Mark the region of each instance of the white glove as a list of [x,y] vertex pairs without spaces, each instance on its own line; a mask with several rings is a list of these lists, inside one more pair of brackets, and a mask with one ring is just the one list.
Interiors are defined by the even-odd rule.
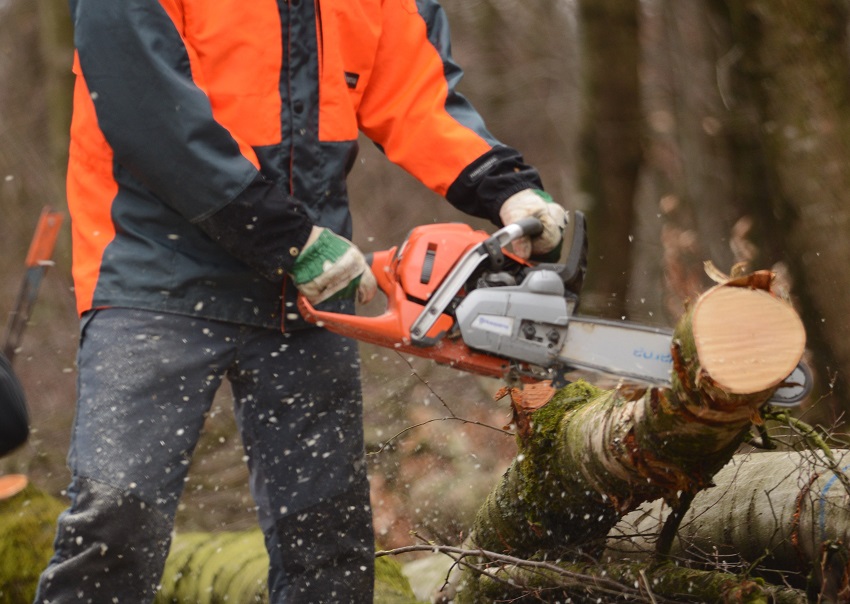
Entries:
[[304,247],[295,262],[290,273],[297,288],[313,305],[332,298],[341,298],[356,295],[357,301],[363,304],[367,303],[374,297],[377,287],[375,278],[361,251],[351,242],[327,229],[314,226]]
[[535,189],[525,189],[509,197],[503,204],[500,210],[500,218],[503,224],[507,225],[527,217],[534,217],[539,219],[544,227],[542,233],[532,239],[528,237],[523,237],[514,241],[512,246],[515,254],[525,260],[533,256],[543,256],[559,249],[562,242],[563,233],[568,223],[568,216],[566,210],[561,206],[553,201],[549,195],[542,191]]

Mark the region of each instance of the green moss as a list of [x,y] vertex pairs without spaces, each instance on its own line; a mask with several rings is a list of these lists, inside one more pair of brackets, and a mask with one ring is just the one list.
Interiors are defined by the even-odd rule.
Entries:
[[184,575],[190,572],[189,567],[193,554],[206,538],[204,533],[185,533],[178,536],[174,539],[160,584],[162,586],[155,599],[156,604],[164,604],[177,601],[176,588]]
[[[268,601],[267,587],[268,561],[262,534],[259,530],[238,532],[210,533],[189,533],[178,535],[172,545],[161,584],[162,588],[156,599],[157,604],[175,603],[238,604],[260,603]],[[416,604],[417,600],[397,561],[389,557],[381,557],[376,562],[375,604]]]
[[231,562],[223,561],[222,571],[214,577],[211,587],[211,593],[216,594],[216,602],[226,602],[230,604],[237,602],[261,602],[267,600],[269,562],[262,533],[258,530],[254,530],[243,533],[239,541],[226,549],[226,555]]
[[[523,544],[530,548],[529,553],[545,547],[562,547],[566,545],[565,536],[575,532],[575,518],[584,516],[586,509],[564,509],[564,502],[574,503],[586,499],[581,493],[568,492],[572,484],[580,484],[565,477],[563,468],[556,457],[559,434],[567,418],[590,402],[600,396],[604,391],[584,381],[577,381],[558,391],[551,401],[532,414],[532,430],[520,441],[520,451],[514,463],[515,484],[505,492],[505,498],[509,498],[511,489],[519,495],[513,503],[513,516],[521,516],[525,522],[513,525],[520,526],[525,533],[514,545]],[[503,503],[502,509],[507,511],[511,504]],[[594,506],[599,502],[594,500],[587,503]]]
[[582,406],[604,392],[602,390],[582,380],[570,384],[558,391],[548,403],[536,411],[532,416],[533,430],[530,438],[520,444],[521,449],[530,448],[534,449],[545,448],[551,448],[565,416],[570,411]]
[[375,570],[375,585],[374,604],[416,604],[417,600],[407,579],[402,572],[401,566],[397,560],[386,555],[376,559]]
[[[540,594],[545,593],[548,601],[597,602],[643,600],[636,594],[630,597],[624,594],[647,581],[655,595],[668,601],[685,602],[717,602],[743,604],[802,604],[807,601],[804,593],[788,588],[767,585],[761,579],[751,579],[723,572],[683,568],[671,563],[647,566],[640,563],[608,564],[601,568],[598,564],[582,562],[570,563],[560,562],[563,573],[538,568],[532,569],[518,567],[502,568],[499,578],[485,577],[477,582],[475,594],[466,593],[456,601],[460,604],[500,601],[509,601],[518,604],[540,602]],[[600,597],[606,595],[602,585],[594,585],[596,577],[621,584],[624,598]]]
[[219,603],[240,604],[267,602],[268,557],[265,550],[262,533],[258,530],[216,533],[195,532],[180,534],[173,541],[161,583],[161,590],[154,601],[158,604]]
[[52,554],[52,547],[58,515],[66,506],[63,502],[30,485],[20,493],[7,500],[0,501],[0,604],[14,604],[33,601],[39,575],[46,566]]

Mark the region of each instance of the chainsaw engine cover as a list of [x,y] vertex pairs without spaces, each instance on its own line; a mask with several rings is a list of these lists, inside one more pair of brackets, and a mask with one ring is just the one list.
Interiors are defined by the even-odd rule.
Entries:
[[455,311],[457,322],[464,342],[471,348],[547,368],[557,363],[558,353],[565,338],[573,301],[565,296],[564,284],[559,275],[552,271],[537,271],[529,273],[519,286],[484,287],[476,289],[468,293]]
[[424,225],[413,229],[398,252],[394,269],[403,290],[409,298],[422,301],[426,301],[448,274],[465,252],[487,238],[488,234],[461,223]]

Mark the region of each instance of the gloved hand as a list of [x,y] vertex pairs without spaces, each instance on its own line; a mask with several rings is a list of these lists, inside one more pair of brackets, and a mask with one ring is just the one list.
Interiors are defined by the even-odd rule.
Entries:
[[294,263],[290,272],[294,283],[300,292],[314,305],[329,299],[348,297],[356,293],[357,301],[364,304],[369,302],[376,293],[377,286],[375,278],[362,253],[353,243],[327,229],[314,226],[304,247]]
[[522,258],[527,259],[533,256],[537,259],[544,261],[557,261],[560,257],[561,248],[563,239],[563,233],[568,222],[568,216],[566,210],[561,206],[553,201],[547,193],[537,189],[526,189],[511,196],[505,201],[500,210],[500,218],[505,226],[524,218],[532,216],[539,219],[543,226],[543,232],[532,239],[525,237],[515,240],[512,245],[514,253]]

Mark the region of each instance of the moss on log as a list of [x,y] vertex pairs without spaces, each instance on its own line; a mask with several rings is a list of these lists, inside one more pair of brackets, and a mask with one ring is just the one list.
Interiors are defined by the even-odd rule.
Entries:
[[161,582],[161,589],[156,600],[157,604],[173,603],[214,604],[226,602],[233,604],[244,604],[268,601],[267,584],[268,559],[264,547],[262,535],[259,531],[245,531],[244,532],[194,533],[179,534],[175,537]]
[[51,556],[56,520],[59,514],[65,507],[64,503],[40,491],[32,485],[28,485],[25,489],[6,499],[0,501],[0,604],[17,604],[33,602],[39,574],[46,566]]
[[681,567],[671,562],[654,564],[618,563],[600,565],[576,562],[562,565],[557,569],[501,567],[490,575],[479,575],[476,596],[470,600],[465,595],[457,599],[457,603],[508,601],[514,604],[549,602],[571,602],[575,604],[622,601],[632,601],[676,603],[797,604],[806,604],[809,600],[804,592],[783,586],[771,585],[760,579],[754,579],[719,571],[710,571]]
[[[267,580],[268,564],[262,533],[258,530],[237,532],[207,533],[185,533],[176,536],[167,560],[160,591],[156,600],[156,604],[252,604],[268,602]],[[417,600],[397,561],[391,558],[384,557],[376,560],[375,604],[416,604]]]

